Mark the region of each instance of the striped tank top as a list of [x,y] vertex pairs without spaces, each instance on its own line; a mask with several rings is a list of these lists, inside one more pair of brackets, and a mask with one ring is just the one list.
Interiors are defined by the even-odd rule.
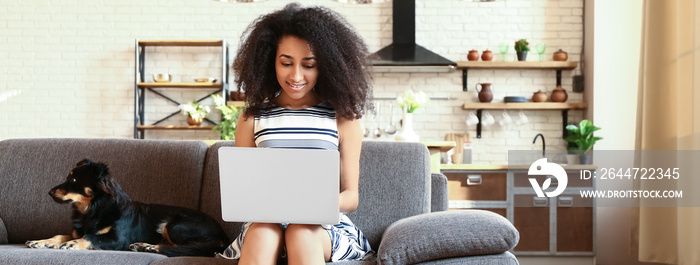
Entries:
[[254,139],[257,147],[270,148],[284,148],[317,149],[338,150],[338,134],[335,109],[325,103],[321,103],[305,109],[295,110],[286,109],[273,104],[268,105],[262,109],[261,114],[255,117]]

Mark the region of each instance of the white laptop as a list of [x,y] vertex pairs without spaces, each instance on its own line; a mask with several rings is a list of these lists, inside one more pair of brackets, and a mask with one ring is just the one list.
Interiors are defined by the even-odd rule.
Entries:
[[296,223],[297,224],[339,224],[339,152],[335,150],[291,149],[243,147],[220,147],[219,152],[219,159],[222,219],[228,222]]

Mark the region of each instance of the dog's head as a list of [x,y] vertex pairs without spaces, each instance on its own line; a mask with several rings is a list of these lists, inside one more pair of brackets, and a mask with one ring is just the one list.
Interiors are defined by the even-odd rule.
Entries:
[[116,183],[112,179],[109,174],[107,165],[91,161],[87,158],[78,163],[68,174],[66,181],[56,186],[49,191],[49,195],[58,203],[72,203],[80,212],[86,212],[93,199],[97,196],[106,194],[108,195],[114,193]]

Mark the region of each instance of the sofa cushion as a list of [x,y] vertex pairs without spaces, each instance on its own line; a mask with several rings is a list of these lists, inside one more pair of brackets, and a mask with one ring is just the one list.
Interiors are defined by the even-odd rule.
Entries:
[[7,231],[5,226],[4,223],[0,217],[0,245],[9,243],[8,242],[7,235]]
[[359,204],[357,210],[348,215],[354,224],[358,226],[365,235],[373,249],[377,250],[383,232],[389,225],[398,220],[407,217],[430,212],[431,202],[431,180],[429,155],[427,147],[419,143],[395,142],[365,141],[362,146],[360,162],[359,197]]
[[504,252],[499,254],[485,255],[474,256],[462,257],[443,259],[425,262],[419,263],[422,265],[462,265],[466,264],[473,265],[518,265],[519,263],[516,258],[512,253],[508,252]]
[[192,141],[141,140],[131,139],[82,139],[54,138],[52,139],[13,139],[0,141],[0,178],[7,181],[0,186],[0,207],[7,230],[9,243],[23,244],[25,241],[48,238],[58,234],[70,234],[72,230],[70,217],[71,213],[70,206],[56,203],[48,196],[48,191],[53,187],[63,182],[71,169],[81,160],[87,157],[94,161],[106,163],[112,176],[132,199],[146,203],[159,203],[186,207],[195,209],[199,208],[199,198],[204,159],[208,145],[202,142]]
[[396,222],[387,228],[378,251],[378,257],[380,264],[412,264],[427,261],[466,256],[495,254],[504,252],[514,247],[519,239],[519,233],[508,220],[497,214],[488,211],[478,210],[462,210],[430,213],[407,218]]
[[65,264],[78,265],[83,264],[87,265],[100,264],[142,264],[146,265],[157,260],[167,258],[166,256],[159,254],[139,252],[125,251],[89,250],[73,250],[51,249],[36,249],[28,248],[23,245],[2,245],[0,248],[0,259],[2,264],[40,265],[49,264]]

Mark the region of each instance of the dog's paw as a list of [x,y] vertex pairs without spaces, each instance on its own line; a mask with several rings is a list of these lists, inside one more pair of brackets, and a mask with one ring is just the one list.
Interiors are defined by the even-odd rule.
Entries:
[[146,243],[134,243],[129,246],[130,251],[131,250],[137,252],[142,252],[159,253],[159,250],[157,245],[154,245]]
[[56,248],[56,246],[52,244],[49,243],[49,240],[37,240],[33,241],[29,241],[25,242],[25,245],[30,248]]
[[87,250],[94,249],[90,241],[83,239],[74,239],[76,240],[71,240],[60,245],[59,249],[85,250]]
[[58,248],[64,243],[72,239],[72,237],[67,235],[58,235],[51,238],[43,240],[39,240],[29,241],[25,242],[25,245],[30,248]]

